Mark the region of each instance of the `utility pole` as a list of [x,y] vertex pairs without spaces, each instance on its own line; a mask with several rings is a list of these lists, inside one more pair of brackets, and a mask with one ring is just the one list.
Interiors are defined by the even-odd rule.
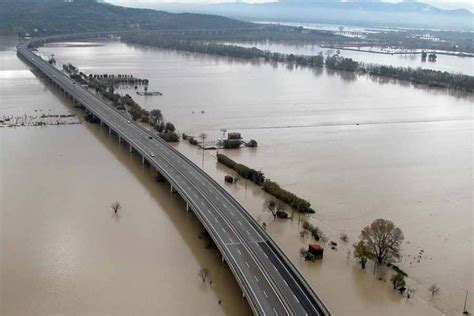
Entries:
[[466,293],[464,305],[463,312],[464,315],[468,315],[469,314],[466,308],[467,305],[468,291],[467,289]]

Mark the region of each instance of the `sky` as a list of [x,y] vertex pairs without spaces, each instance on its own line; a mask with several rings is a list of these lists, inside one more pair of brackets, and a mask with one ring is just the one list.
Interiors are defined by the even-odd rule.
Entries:
[[[130,6],[140,6],[157,4],[162,3],[167,3],[171,2],[180,3],[197,3],[195,4],[204,3],[233,2],[236,0],[107,0],[107,2],[112,3],[117,5]],[[423,0],[425,1],[420,1],[440,8],[449,9],[453,9],[464,8],[474,12],[474,0]],[[265,2],[276,1],[278,0],[246,0],[242,2]],[[396,0],[384,0],[387,2],[401,2]]]

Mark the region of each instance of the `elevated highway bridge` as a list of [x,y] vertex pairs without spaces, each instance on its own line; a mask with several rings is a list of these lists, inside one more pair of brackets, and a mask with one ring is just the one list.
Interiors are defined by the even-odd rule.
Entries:
[[[34,40],[22,43],[17,46],[17,55],[43,76],[54,86],[84,108],[128,144],[131,151],[137,152],[169,182],[172,190],[179,194],[199,219],[215,243],[232,272],[255,315],[330,315],[329,311],[293,265],[271,238],[239,203],[222,187],[200,168],[161,139],[142,127],[125,117],[115,109],[34,53],[31,48],[45,42],[72,38],[63,36],[59,37]],[[91,37],[90,34],[75,37]]]

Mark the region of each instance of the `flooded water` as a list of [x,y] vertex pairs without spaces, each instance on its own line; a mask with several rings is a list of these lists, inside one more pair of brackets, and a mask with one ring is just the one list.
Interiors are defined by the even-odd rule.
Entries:
[[[225,151],[228,155],[261,171],[288,189],[310,200],[317,213],[308,219],[318,225],[334,241],[342,231],[350,236],[350,244],[356,240],[361,228],[377,218],[392,219],[403,231],[407,241],[403,246],[404,260],[399,266],[409,274],[409,286],[417,289],[415,299],[406,300],[392,290],[388,282],[378,281],[369,271],[361,271],[352,258],[347,259],[348,244],[339,246],[337,251],[327,248],[322,262],[306,263],[299,258],[299,249],[310,242],[299,237],[301,221],[273,221],[270,214],[262,212],[262,205],[267,196],[258,188],[244,182],[226,188],[242,202],[257,220],[266,222],[270,233],[336,315],[381,314],[431,315],[440,313],[460,314],[466,289],[472,289],[473,232],[472,197],[472,96],[343,73],[317,70],[126,45],[118,42],[95,42],[88,45],[51,44],[40,50],[43,55],[54,54],[60,62],[71,62],[87,73],[126,73],[150,80],[150,91],[162,91],[163,97],[140,97],[133,89],[123,90],[148,109],[158,108],[181,131],[196,135],[205,131],[211,140],[218,137],[222,128],[242,132],[245,139],[257,139],[259,148]],[[25,314],[42,301],[37,295],[44,295],[50,311],[60,306],[71,313],[79,311],[77,292],[87,297],[93,312],[112,313],[125,305],[131,311],[141,305],[146,312],[183,314],[192,311],[202,314],[238,313],[244,308],[238,288],[228,271],[220,267],[218,255],[203,249],[203,242],[197,238],[200,228],[192,217],[188,220],[178,199],[171,199],[166,187],[152,183],[152,178],[138,163],[96,127],[85,124],[77,126],[0,130],[3,152],[16,153],[2,156],[2,179],[15,179],[10,182],[3,181],[2,218],[2,288],[3,310]],[[26,70],[31,93],[11,92],[22,95],[31,110],[39,105],[70,109]],[[215,288],[201,288],[196,275],[199,266],[205,266],[221,277]],[[220,182],[230,171],[215,163],[214,152],[205,153],[205,169]],[[119,198],[124,205],[123,216],[119,221],[112,220],[109,204]],[[201,151],[182,142],[177,148],[200,164]],[[431,301],[426,290],[434,282],[441,286],[441,294]],[[32,303],[25,307],[16,298],[21,286]],[[91,286],[99,275],[105,281],[98,289]],[[59,289],[68,297],[62,300],[53,293]],[[108,291],[117,295],[120,305],[108,296]],[[179,295],[179,308],[169,296]],[[216,303],[218,297],[226,297],[223,307]],[[109,271],[111,262],[118,262],[117,270]],[[16,262],[26,262],[26,267],[18,268]],[[91,250],[82,245],[95,245]],[[39,294],[41,287],[49,289]]]
[[[474,75],[474,58],[470,57],[462,57],[438,54],[436,62],[422,61],[421,55],[407,54],[384,54],[350,50],[344,50],[340,49],[340,55],[360,62],[377,64],[390,65],[396,67],[401,67],[422,68],[459,73],[470,75]],[[247,47],[256,47],[263,50],[288,54],[315,55],[321,52],[326,56],[327,54],[331,55],[336,54],[337,50],[324,48],[317,45],[292,45],[283,43],[267,42],[248,42],[244,43],[227,43]]]
[[[186,213],[182,200],[176,194],[171,194],[167,185],[156,183],[150,171],[142,167],[139,158],[118,145],[118,140],[96,126],[84,124],[56,127],[24,127],[0,129],[0,315],[157,315],[218,315],[222,314],[251,315],[250,310],[229,270],[223,266],[217,250],[205,249],[205,241],[198,238],[203,229],[192,213]],[[2,43],[0,54],[0,88],[1,94],[0,115],[44,112],[57,113],[76,112],[70,105],[34,75],[14,54],[14,39]],[[203,267],[209,269],[211,284],[201,282],[197,272]],[[117,199],[123,207],[116,216],[110,206]]]

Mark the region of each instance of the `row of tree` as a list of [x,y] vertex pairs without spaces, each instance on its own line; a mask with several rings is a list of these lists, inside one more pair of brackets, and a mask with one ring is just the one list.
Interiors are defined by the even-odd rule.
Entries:
[[281,188],[280,185],[275,182],[265,178],[264,174],[260,171],[250,168],[233,160],[225,155],[221,154],[217,154],[217,160],[221,163],[237,172],[242,177],[249,180],[262,187],[263,190],[272,195],[281,201],[287,204],[299,212],[304,213],[313,213],[315,212],[311,207],[310,202],[297,196],[293,193]]
[[121,75],[117,76],[111,75],[87,75],[71,64],[66,65],[63,65],[63,69],[70,74],[70,77],[74,80],[82,84],[86,84],[89,88],[93,89],[107,99],[112,102],[112,105],[119,110],[126,110],[131,116],[134,121],[140,120],[139,121],[150,124],[159,134],[158,135],[167,142],[178,142],[179,138],[174,125],[170,122],[165,122],[163,119],[163,115],[159,109],[148,111],[144,109],[128,94],[123,96],[115,92],[113,81],[109,80],[111,78],[133,78],[126,75]]
[[242,177],[251,181],[260,186],[265,182],[265,178],[263,173],[254,169],[248,167],[242,164],[236,162],[230,158],[225,155],[221,154],[217,154],[217,160],[221,163],[237,172]]
[[257,58],[261,58],[270,61],[289,63],[312,67],[325,67],[332,69],[386,77],[408,81],[417,84],[423,84],[435,87],[439,87],[474,92],[474,76],[446,72],[419,68],[397,67],[361,63],[348,58],[343,57],[337,54],[324,58],[322,53],[313,56],[289,54],[285,54],[261,50],[254,47],[249,48],[233,45],[228,45],[212,42],[200,40],[191,40],[185,37],[155,36],[143,33],[141,34],[131,34],[124,37],[123,40],[128,42],[179,50],[248,59]]

